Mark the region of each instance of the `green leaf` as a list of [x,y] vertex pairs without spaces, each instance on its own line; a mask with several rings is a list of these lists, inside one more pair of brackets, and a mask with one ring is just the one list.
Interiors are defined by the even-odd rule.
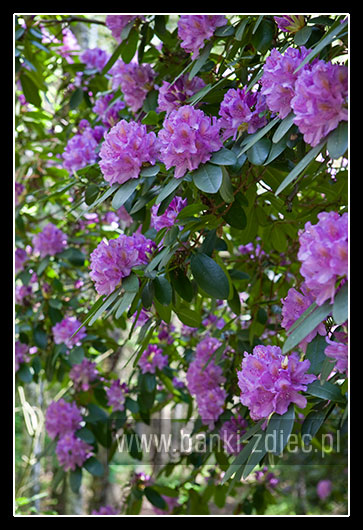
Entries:
[[283,450],[287,443],[293,428],[295,417],[294,405],[295,404],[291,403],[288,409],[285,413],[281,415],[274,413],[269,420],[266,432],[266,436],[271,436],[273,441],[273,445],[272,450],[268,443],[267,447],[269,452],[275,455],[279,455],[282,454]]
[[144,493],[149,502],[156,507],[162,510],[166,510],[167,506],[166,502],[160,494],[153,488],[149,486],[148,486],[144,489]]
[[227,171],[224,167],[222,167],[223,175],[222,183],[219,192],[222,198],[226,203],[230,203],[234,201],[234,197],[233,188],[230,177]]
[[82,346],[76,346],[70,351],[69,356],[69,361],[72,365],[81,363],[85,356],[84,350]]
[[73,471],[71,469],[69,476],[69,481],[70,487],[73,493],[78,494],[81,485],[82,479],[82,469],[78,467]]
[[348,320],[348,283],[346,282],[340,289],[336,295],[333,306],[333,311],[332,315],[334,320],[337,325],[340,325],[344,323]]
[[120,186],[114,196],[112,200],[112,207],[116,210],[126,203],[126,202],[135,190],[139,183],[139,179],[131,179]]
[[313,29],[312,26],[304,26],[304,27],[299,30],[299,31],[295,33],[294,37],[294,41],[297,46],[301,46],[305,44],[309,39],[311,35]]
[[317,375],[321,374],[321,370],[326,357],[324,352],[327,345],[325,337],[318,334],[307,346],[305,355],[305,359],[310,360],[310,366],[308,372]]
[[159,276],[153,280],[154,291],[156,299],[163,305],[167,306],[171,303],[172,297],[172,288],[168,280],[164,276]]
[[222,149],[218,151],[213,153],[209,161],[211,163],[218,165],[232,165],[236,164],[237,160],[237,158],[234,152],[226,148],[222,148]]
[[211,258],[205,254],[201,253],[198,253],[191,256],[191,269],[195,280],[200,288],[213,298],[220,299],[228,299],[229,295],[229,282],[227,276],[219,265]]
[[181,322],[186,325],[191,327],[198,328],[201,324],[201,314],[198,312],[189,308],[188,306],[184,305],[179,305],[178,309],[174,309],[174,311]]
[[100,461],[96,458],[92,456],[88,459],[87,459],[83,466],[86,470],[94,476],[101,477],[104,473],[104,467]]
[[155,176],[159,173],[160,169],[160,165],[156,164],[155,165],[142,168],[140,172],[140,176],[145,177],[151,177]]
[[171,282],[173,287],[178,294],[182,298],[188,302],[191,302],[194,296],[193,286],[189,279],[181,268],[177,268],[169,272]]
[[257,440],[251,439],[249,444],[253,443],[252,451],[251,451],[245,464],[243,469],[242,478],[246,479],[256,466],[260,462],[267,452],[266,439],[266,433],[262,433],[257,436]]
[[84,93],[82,88],[76,88],[76,90],[72,93],[69,104],[71,109],[73,110],[77,108],[81,103],[83,101]]
[[26,101],[38,107],[42,106],[41,105],[41,99],[38,90],[38,88],[32,79],[25,73],[21,73],[20,78],[19,78]]
[[273,247],[279,252],[281,253],[286,251],[288,244],[287,238],[285,233],[282,228],[278,223],[274,223],[272,229],[270,233],[271,242]]
[[123,45],[124,45],[121,50],[121,54],[122,60],[126,63],[130,63],[134,56],[136,52],[138,41],[139,36],[138,31],[134,28],[132,28],[127,38],[127,39],[122,41]]
[[226,214],[222,218],[231,226],[239,230],[244,230],[247,225],[247,217],[244,209],[236,199],[233,203]]
[[208,42],[204,47],[198,56],[198,57],[192,64],[191,70],[189,74],[189,80],[192,80],[193,78],[199,71],[203,66],[207,60],[208,58],[213,45],[213,42]]
[[312,383],[310,383],[307,387],[306,393],[315,397],[322,398],[320,399],[326,400],[333,401],[341,403],[345,403],[345,399],[341,392],[340,387],[335,384],[331,383],[327,380],[322,386],[319,380],[317,380]]
[[316,434],[324,422],[327,413],[326,410],[313,410],[308,413],[301,427],[301,432],[302,440],[305,445],[310,445],[312,439]]
[[272,142],[274,143],[278,143],[285,135],[290,129],[293,125],[293,121],[295,117],[294,113],[290,112],[292,113],[289,114],[284,118],[276,129],[272,138]]
[[160,203],[175,191],[181,183],[182,179],[177,179],[173,177],[160,192],[156,198],[155,200],[155,204],[159,204]]
[[262,138],[280,121],[280,117],[276,117],[264,127],[255,133],[247,136],[242,145],[242,149],[240,151],[237,156],[237,160],[238,159],[257,142]]
[[327,139],[327,149],[329,154],[332,159],[337,159],[344,155],[348,147],[348,122],[343,121],[338,124],[336,129],[330,133]]
[[221,186],[223,177],[223,173],[221,167],[208,163],[199,166],[199,168],[191,173],[195,186],[203,192],[212,194],[217,193]]

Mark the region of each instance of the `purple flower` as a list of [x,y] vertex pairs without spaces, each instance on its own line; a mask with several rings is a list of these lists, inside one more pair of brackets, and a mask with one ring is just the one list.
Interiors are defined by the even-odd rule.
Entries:
[[143,353],[139,360],[139,365],[143,374],[146,373],[155,373],[156,369],[162,370],[168,363],[168,356],[163,354],[163,350],[155,344],[149,344],[147,348]]
[[304,139],[308,144],[315,146],[330,132],[336,128],[340,121],[348,121],[348,105],[347,101],[348,93],[348,70],[346,66],[319,61],[309,69],[304,69],[298,77],[295,86],[295,94],[291,101],[292,109],[295,115],[294,122],[299,128],[300,132],[304,135]]
[[62,46],[56,48],[58,53],[66,59],[68,63],[73,63],[72,52],[76,52],[80,50],[80,46],[75,36],[71,30],[67,27],[62,29],[62,42],[63,42]]
[[40,254],[41,259],[47,255],[52,256],[64,250],[67,244],[67,234],[64,233],[54,225],[52,223],[48,223],[41,232],[37,233],[33,238],[33,247],[35,252]]
[[[70,174],[88,165],[95,163],[97,159],[96,147],[98,146],[99,136],[96,140],[94,131],[90,127],[86,127],[82,133],[76,134],[68,140],[67,144],[63,153],[62,152],[63,166]],[[97,135],[98,130],[96,132]]]
[[305,26],[305,19],[303,15],[284,15],[280,16],[274,16],[274,19],[280,30],[291,33],[295,33],[301,29]]
[[[272,112],[277,113],[281,119],[285,118],[291,111],[292,99],[295,95],[295,84],[298,77],[302,72],[293,73],[309,52],[303,45],[299,49],[290,47],[282,54],[276,48],[272,49],[270,54],[265,63],[261,80],[262,88],[261,92],[266,98],[266,102],[268,107]],[[310,65],[306,65],[303,69],[309,69]]]
[[279,347],[258,345],[254,349],[252,354],[245,352],[242,362],[242,370],[237,372],[238,378],[238,384],[241,391],[241,403],[249,408],[251,418],[255,421],[266,418],[273,412],[281,415],[286,412],[290,403],[294,403],[301,408],[305,408],[307,402],[305,397],[299,393],[306,390],[308,384],[316,379],[315,375],[306,373],[310,365],[308,360],[300,361],[297,353],[291,353],[288,357],[283,355]]
[[16,274],[22,270],[23,270],[24,264],[27,261],[28,257],[26,250],[25,250],[21,248],[16,248],[15,253],[15,274]]
[[165,227],[169,228],[175,225],[175,221],[179,213],[187,204],[187,199],[183,199],[179,196],[175,196],[172,200],[167,208],[163,214],[159,215],[158,214],[159,205],[153,205],[151,209],[151,218],[150,225],[158,231]]
[[81,467],[84,462],[92,455],[92,446],[79,438],[72,432],[68,432],[61,437],[57,443],[56,450],[56,454],[59,462],[64,471],[75,470],[76,467]]
[[21,183],[17,182],[15,182],[15,205],[17,205],[20,203],[20,199],[22,195],[25,190],[25,186]]
[[167,114],[185,104],[189,98],[200,90],[205,86],[205,82],[200,78],[196,76],[191,80],[189,80],[189,76],[184,74],[177,79],[177,81],[171,84],[164,80],[159,90],[158,99],[158,112],[165,111]]
[[32,287],[29,285],[16,285],[15,288],[15,300],[16,304],[23,305],[24,305],[28,302],[28,298],[32,295],[33,291]]
[[88,69],[97,69],[100,73],[107,62],[109,58],[109,54],[105,51],[99,48],[89,48],[83,52],[80,56],[80,61],[86,64]]
[[305,225],[304,229],[299,235],[300,247],[298,253],[298,260],[302,263],[300,271],[305,280],[305,285],[312,293],[317,304],[322,305],[329,297],[333,302],[336,289],[336,283],[338,279],[347,278],[348,272],[348,214],[346,213],[340,216],[336,211],[318,213],[319,222],[313,226],[309,220]]
[[72,433],[80,428],[82,417],[80,411],[75,403],[66,402],[63,398],[58,401],[53,401],[48,407],[46,412],[45,425],[47,431],[51,439],[54,439],[58,436],[62,437],[64,435],[68,433]]
[[107,26],[111,31],[113,37],[119,42],[122,40],[121,35],[122,31],[126,25],[136,18],[143,19],[145,18],[144,15],[107,15],[105,21]]
[[94,113],[98,115],[104,125],[108,128],[113,127],[119,120],[119,111],[125,107],[125,103],[121,100],[117,100],[109,106],[110,101],[114,98],[114,93],[110,93],[100,97],[96,101],[94,106],[92,109]]
[[332,483],[330,480],[326,479],[327,480],[320,480],[317,485],[316,491],[318,496],[321,500],[325,500],[331,493],[332,487]]
[[106,506],[102,506],[97,510],[92,510],[91,516],[92,515],[118,515],[119,513],[120,512],[113,507],[114,506],[107,505]]
[[[283,318],[281,323],[282,327],[288,331],[295,322],[314,301],[314,297],[304,283],[301,287],[302,294],[294,288],[290,288],[285,299],[282,300],[283,307],[282,308],[282,316]],[[307,346],[313,339],[318,332],[322,336],[326,335],[325,325],[321,322],[314,330],[309,333],[299,345],[300,348],[305,352]]]
[[336,361],[335,368],[338,372],[343,373],[347,373],[348,367],[348,334],[344,331],[334,332],[334,341],[330,338],[326,337],[327,345],[324,351],[325,355],[330,358],[334,359]]
[[60,344],[64,343],[68,348],[72,348],[81,344],[81,342],[86,335],[84,328],[81,328],[72,338],[72,336],[77,330],[81,325],[81,323],[76,317],[73,316],[69,317],[65,317],[62,321],[58,322],[52,327],[53,337],[55,344]]
[[209,40],[212,36],[216,28],[227,24],[228,20],[224,15],[180,15],[178,22],[178,36],[182,41],[180,45],[186,52],[193,53],[193,60],[197,57],[201,48],[203,47],[205,40]]
[[224,449],[228,454],[237,454],[241,451],[242,447],[241,439],[247,430],[248,422],[243,418],[240,415],[236,417],[233,417],[229,420],[223,423],[223,424],[219,431],[219,435],[222,441]]
[[163,126],[158,135],[160,142],[160,160],[165,163],[167,169],[175,166],[174,178],[181,178],[188,170],[191,171],[198,168],[201,163],[207,162],[210,158],[212,152],[217,151],[224,145],[219,136],[220,124],[215,115],[211,118],[199,110],[191,106],[183,106],[176,110],[172,111],[164,121]]
[[144,264],[148,263],[148,254],[154,249],[154,243],[141,234],[135,234],[128,236],[121,234],[118,238],[107,241],[101,241],[94,251],[91,254],[90,259],[91,263],[90,266],[91,270],[90,275],[91,279],[95,282],[95,287],[98,293],[107,295],[112,293],[116,287],[121,282],[122,278],[130,275],[132,268]]
[[106,181],[111,185],[115,183],[123,183],[132,178],[138,178],[143,163],[148,162],[154,166],[157,154],[157,140],[154,132],[148,133],[145,125],[133,121],[129,122],[121,120],[105,134],[105,139],[101,147],[100,154],[101,159],[99,163],[101,170]]
[[247,130],[249,134],[253,133],[266,124],[267,120],[266,116],[262,115],[267,109],[265,98],[261,93],[248,91],[245,88],[241,89],[232,89],[227,91],[221,104],[219,112],[221,118],[220,125],[223,130],[224,128],[223,141],[231,137],[235,140],[240,132]]
[[135,62],[124,63],[120,58],[109,71],[112,76],[112,89],[116,91],[119,87],[123,95],[126,104],[134,114],[142,107],[146,96],[153,86],[153,81],[156,74],[155,73],[149,64],[139,64]]
[[96,364],[88,359],[84,358],[81,363],[73,365],[73,366],[69,373],[69,377],[73,382],[76,390],[79,391],[80,390],[85,392],[89,390],[91,381],[92,382],[98,377],[99,373],[96,368]]
[[217,420],[223,411],[224,407],[225,400],[227,396],[227,393],[224,388],[217,386],[197,395],[196,398],[198,409],[199,414],[201,418],[203,424],[208,426],[209,429],[213,429]]
[[19,369],[21,364],[28,361],[28,359],[29,347],[25,344],[21,343],[20,341],[16,341],[15,344],[15,371],[16,373]]
[[121,384],[119,379],[112,381],[110,387],[106,388],[106,392],[108,400],[108,405],[112,407],[114,411],[120,411],[124,410],[125,406],[125,399],[126,399],[125,395],[128,391],[128,386],[124,383]]

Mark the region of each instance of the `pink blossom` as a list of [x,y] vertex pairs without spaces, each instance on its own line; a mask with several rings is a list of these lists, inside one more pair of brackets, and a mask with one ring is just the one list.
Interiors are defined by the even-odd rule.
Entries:
[[201,48],[203,47],[205,41],[211,38],[216,28],[227,24],[228,20],[224,15],[180,15],[178,22],[178,36],[182,41],[180,45],[186,52],[193,53],[193,60],[197,57]]
[[82,419],[80,411],[75,403],[66,402],[63,398],[57,401],[52,401],[48,407],[46,412],[45,425],[47,431],[50,438],[54,439],[58,436],[62,436],[68,433],[73,432],[79,429]]
[[77,330],[81,325],[81,323],[76,317],[72,316],[70,317],[66,317],[61,321],[56,323],[52,328],[53,337],[55,344],[60,344],[64,343],[68,348],[72,348],[81,344],[81,342],[86,335],[86,331],[83,327],[73,336],[72,336]]
[[151,89],[153,85],[153,80],[156,75],[155,73],[149,64],[139,64],[136,62],[125,63],[119,58],[113,66],[110,71],[112,78],[112,89],[116,91],[119,87],[123,95],[126,104],[134,114],[142,107],[147,94]]
[[76,390],[80,390],[85,392],[89,390],[91,382],[95,380],[99,375],[99,373],[96,368],[96,364],[88,359],[84,358],[81,363],[73,365],[73,366],[69,373],[69,377],[73,382]]
[[155,373],[156,369],[162,370],[168,363],[168,356],[163,354],[163,350],[155,344],[149,344],[147,348],[143,353],[139,360],[139,365],[141,369],[142,373]]
[[122,31],[126,25],[137,18],[144,20],[144,15],[107,15],[105,21],[107,26],[111,31],[112,35],[118,42],[122,41],[121,35]]
[[200,90],[205,87],[205,83],[201,78],[194,76],[192,80],[189,80],[189,76],[184,74],[178,78],[175,82],[171,84],[164,80],[159,90],[158,99],[158,112],[166,111],[167,114],[185,104],[189,98]]
[[66,471],[70,470],[74,471],[77,467],[81,467],[84,462],[92,455],[92,446],[76,436],[72,431],[65,434],[58,440],[56,448],[56,453],[60,466]]
[[52,256],[64,250],[67,244],[67,240],[68,236],[59,229],[52,223],[48,223],[42,230],[33,237],[33,245],[35,253],[38,253],[40,256],[42,258],[48,255]]
[[107,395],[108,401],[108,405],[112,407],[114,411],[120,411],[124,410],[126,397],[125,395],[128,391],[128,386],[124,383],[121,384],[119,379],[115,379],[117,380],[112,381],[111,385],[105,389]]

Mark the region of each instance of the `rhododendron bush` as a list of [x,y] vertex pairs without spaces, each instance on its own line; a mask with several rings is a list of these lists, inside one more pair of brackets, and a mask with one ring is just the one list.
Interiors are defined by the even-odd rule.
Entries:
[[348,171],[348,14],[87,14],[15,14],[14,290],[15,513],[67,515],[179,515],[348,514],[348,273],[349,262]]

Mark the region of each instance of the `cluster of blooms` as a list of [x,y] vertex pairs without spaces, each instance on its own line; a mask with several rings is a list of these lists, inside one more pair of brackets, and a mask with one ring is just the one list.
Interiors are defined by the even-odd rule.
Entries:
[[251,242],[244,245],[239,245],[238,248],[239,253],[243,255],[249,255],[250,259],[254,259],[257,257],[264,256],[265,254],[264,250],[262,250],[262,248],[259,242],[258,242],[260,238],[256,238],[256,242],[255,243]]
[[53,224],[49,222],[43,229],[43,230],[35,235],[32,240],[34,252],[39,254],[42,259],[46,256],[52,256],[64,250],[67,244],[67,234],[64,233]]
[[[302,292],[301,293],[294,288],[290,288],[285,299],[281,300],[283,305],[282,310],[282,321],[281,323],[282,327],[288,331],[295,322],[314,301],[314,297],[305,284],[302,284],[300,288]],[[326,334],[325,324],[321,323],[308,334],[298,346],[305,352],[307,346],[318,333],[324,337]]]
[[332,489],[332,482],[328,479],[323,479],[318,482],[316,489],[318,497],[323,501],[330,496]]
[[227,24],[228,20],[224,15],[180,15],[178,22],[178,36],[182,41],[180,45],[186,52],[193,53],[193,60],[197,57],[201,48],[203,47],[205,41],[211,38],[216,28]]
[[23,270],[24,264],[27,260],[28,259],[28,255],[25,249],[20,248],[16,248],[15,253],[15,274],[16,274],[22,270]]
[[132,121],[128,122],[122,119],[105,134],[105,138],[100,150],[100,160],[99,164],[105,180],[111,185],[115,183],[123,183],[132,178],[137,178],[143,163],[148,162],[153,165],[155,164],[157,155],[157,139],[154,132],[148,133],[145,125]]
[[112,76],[112,89],[115,90],[120,89],[123,95],[126,105],[135,113],[142,107],[146,96],[152,87],[155,73],[149,64],[139,64],[135,62],[124,63],[120,58],[109,71]]
[[112,407],[114,411],[120,411],[124,410],[124,406],[126,398],[125,395],[129,390],[126,384],[124,383],[121,384],[119,379],[115,379],[117,380],[112,381],[111,385],[105,389],[106,391],[108,401],[108,405]]
[[144,20],[144,15],[107,15],[105,21],[106,25],[111,31],[113,37],[120,43],[122,39],[121,36],[122,31],[126,25],[137,18]]
[[278,485],[279,481],[279,480],[273,472],[269,472],[268,468],[269,467],[265,466],[260,470],[256,471],[254,474],[257,482],[262,482],[267,486],[272,489],[276,487]]
[[222,441],[224,449],[228,454],[237,454],[241,451],[242,447],[241,439],[247,430],[248,422],[239,415],[237,417],[233,417],[229,420],[223,423],[219,431],[219,436]]
[[206,86],[204,82],[200,77],[195,76],[190,80],[188,75],[184,74],[171,84],[164,80],[158,92],[158,112],[166,111],[167,114],[181,106],[185,105],[188,99],[200,90]]
[[291,101],[291,106],[295,116],[294,122],[304,136],[304,141],[311,145],[315,146],[330,132],[336,128],[340,121],[348,121],[348,115],[347,101],[348,91],[348,70],[346,66],[319,61],[309,69],[304,69],[298,77],[295,86],[295,95]]
[[141,369],[142,373],[155,373],[156,369],[162,370],[168,363],[168,356],[163,354],[163,350],[155,344],[149,344],[145,351],[143,353],[139,360],[139,365]]
[[19,342],[21,341],[16,341],[15,344],[15,371],[16,373],[19,369],[21,364],[28,361],[28,356],[29,348],[26,344]]
[[206,327],[212,325],[216,327],[216,329],[222,329],[225,325],[226,323],[223,317],[219,317],[213,313],[209,313],[202,321],[202,325]]
[[334,340],[326,336],[326,341],[328,345],[325,349],[324,352],[326,356],[331,358],[336,361],[335,368],[338,372],[343,373],[347,373],[348,367],[348,335],[346,331],[342,330],[343,331],[334,331]]
[[135,234],[128,236],[121,234],[118,238],[107,241],[101,241],[94,251],[91,254],[90,259],[91,261],[90,266],[91,270],[90,275],[91,279],[95,282],[95,287],[98,293],[107,295],[112,293],[116,286],[121,282],[122,278],[130,275],[132,268],[147,263],[148,259],[148,254],[154,249],[154,243],[141,234]]
[[260,92],[247,91],[245,88],[241,89],[235,89],[231,88],[226,93],[220,107],[219,113],[221,117],[220,124],[221,128],[224,129],[223,136],[223,141],[231,137],[235,140],[240,132],[246,131],[250,134],[255,132],[267,123],[267,118],[263,114],[267,109],[265,98]]
[[301,29],[305,26],[305,19],[303,15],[284,15],[280,16],[274,16],[274,19],[280,30],[290,33],[295,33]]
[[217,365],[211,357],[217,349],[221,346],[221,342],[217,339],[213,337],[206,337],[198,343],[195,353],[195,357],[189,366],[186,376],[188,390],[191,394],[195,394],[199,413],[203,423],[212,429],[223,410],[226,396],[226,392],[221,386],[225,381],[221,367]]
[[88,69],[95,69],[100,72],[101,72],[103,68],[107,62],[109,58],[109,54],[105,51],[101,49],[96,47],[97,48],[90,48],[84,51],[79,57],[81,62],[85,63]]
[[273,412],[281,415],[285,413],[292,402],[301,408],[305,408],[307,402],[305,397],[299,392],[306,390],[308,384],[316,379],[315,375],[306,373],[311,363],[307,360],[300,361],[297,353],[293,352],[288,357],[283,355],[280,348],[276,346],[270,346],[256,345],[252,354],[245,352],[242,362],[242,370],[237,372],[238,378],[238,384],[241,391],[240,402],[249,408],[251,418],[255,421],[266,418]]
[[68,348],[72,348],[75,346],[79,346],[81,342],[86,335],[86,330],[82,327],[72,338],[72,336],[77,330],[81,326],[81,322],[74,316],[69,316],[71,317],[66,317],[52,327],[53,339],[56,344],[60,344],[64,343]]
[[80,50],[80,46],[74,34],[68,27],[62,29],[62,45],[57,48],[57,52],[66,59],[69,64],[73,63],[73,59],[72,56],[74,52],[78,52]]
[[22,183],[18,182],[15,182],[15,204],[16,206],[19,205],[20,201],[24,191],[25,191],[25,187]]
[[183,106],[176,110],[172,111],[164,121],[163,126],[158,135],[160,142],[160,160],[165,163],[167,169],[175,166],[174,178],[179,178],[183,177],[187,170],[191,171],[198,168],[201,163],[207,162],[210,158],[212,152],[217,151],[222,148],[223,144],[219,136],[220,128],[219,122],[214,115],[212,119],[202,111],[191,106]]
[[119,111],[125,107],[125,103],[119,99],[109,106],[110,101],[114,98],[114,93],[108,93],[103,96],[99,97],[96,101],[94,106],[92,109],[94,113],[98,115],[103,124],[108,128],[113,127],[119,120]]
[[77,404],[66,402],[63,398],[58,401],[51,403],[47,409],[45,423],[46,429],[51,439],[59,438],[57,442],[56,453],[60,464],[65,471],[74,470],[77,466],[81,466],[85,460],[89,458],[92,454],[92,447],[88,444],[76,436],[75,433],[81,426],[82,418],[80,411],[76,405]]
[[120,512],[110,505],[105,505],[107,506],[102,506],[97,510],[92,510],[91,515],[118,515],[119,513]]
[[151,211],[151,219],[150,223],[151,227],[158,231],[165,227],[169,228],[175,225],[175,220],[180,212],[187,204],[187,199],[183,199],[179,196],[175,196],[170,203],[165,211],[162,215],[158,215],[159,205],[153,205]]
[[339,215],[336,211],[318,213],[319,222],[313,226],[309,220],[305,225],[304,230],[299,233],[299,241],[300,245],[298,253],[298,260],[302,263],[300,271],[305,280],[306,287],[310,290],[315,298],[318,305],[322,305],[328,298],[333,302],[336,289],[336,283],[338,279],[346,279],[348,274],[348,214]]
[[[283,54],[275,48],[271,50],[270,54],[267,58],[263,70],[263,74],[260,81],[262,85],[261,93],[265,95],[268,108],[273,112],[277,113],[281,119],[285,118],[291,111],[291,101],[295,94],[295,84],[301,70],[295,73],[296,69],[311,50],[307,50],[303,45],[300,49],[289,47]],[[305,65],[303,69],[309,68],[309,65]]]
[[83,131],[76,134],[69,139],[62,155],[64,168],[71,173],[96,162],[97,158],[96,149],[101,138],[100,135],[101,129],[98,127],[94,129],[86,126]]
[[31,285],[17,284],[15,287],[15,300],[16,304],[22,305],[26,305],[29,301],[29,297],[33,294],[33,290]]
[[96,364],[88,359],[84,358],[81,363],[73,365],[73,366],[69,373],[69,378],[73,381],[76,391],[81,391],[85,392],[89,390],[91,382],[95,380],[99,376],[99,372],[96,368]]

